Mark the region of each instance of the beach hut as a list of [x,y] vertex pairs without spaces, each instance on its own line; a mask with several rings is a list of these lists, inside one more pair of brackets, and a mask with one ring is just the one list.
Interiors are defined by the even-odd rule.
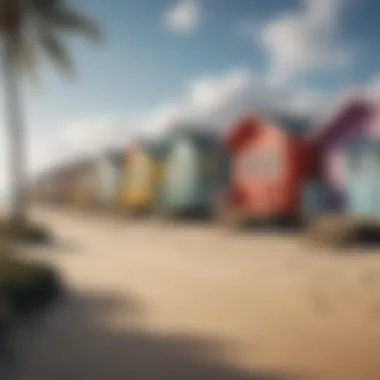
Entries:
[[101,154],[97,163],[98,176],[99,202],[100,207],[108,209],[114,209],[118,204],[119,196],[119,192],[122,185],[123,177],[125,170],[124,166],[125,162],[124,152],[117,150],[110,150]]
[[31,202],[35,203],[44,204],[52,202],[53,195],[51,189],[51,181],[52,183],[51,173],[45,170],[37,175],[33,182],[29,188],[29,194]]
[[125,192],[129,185],[128,180],[129,182],[128,172],[129,174],[129,168],[128,164],[129,164],[130,149],[128,145],[123,151],[122,154],[122,164],[121,173],[120,184],[117,196],[117,205],[122,212],[125,207],[126,207],[125,202]]
[[368,137],[363,137],[349,141],[345,146],[342,152],[345,163],[345,169],[347,181],[347,187],[346,208],[348,214],[370,219],[373,220],[378,224],[380,220],[380,141],[379,137],[372,138]]
[[52,167],[43,171],[39,176],[37,180],[39,197],[41,201],[49,202],[67,206],[74,206],[83,205],[89,206],[95,204],[97,187],[95,165],[93,160],[89,159],[78,159],[63,163]]
[[165,180],[163,186],[164,212],[171,215],[194,215],[207,214],[211,212],[213,208],[213,204],[218,190],[222,185],[223,179],[223,170],[226,170],[226,165],[223,166],[223,151],[219,139],[215,133],[207,132],[208,128],[196,129],[182,126],[174,131],[171,136]]
[[[326,121],[317,126],[310,138],[310,143],[315,153],[315,177],[313,181],[321,186],[319,192],[323,202],[319,202],[323,211],[334,213],[345,213],[349,209],[359,211],[359,204],[363,204],[363,210],[370,205],[364,206],[365,193],[372,186],[371,173],[371,165],[378,165],[370,160],[377,160],[373,154],[376,145],[372,145],[364,141],[377,139],[380,134],[380,116],[379,109],[373,101],[366,97],[357,96],[350,98],[344,102],[329,115]],[[364,160],[357,166],[350,166],[354,154]],[[353,170],[357,170],[357,179],[355,182],[353,175]],[[355,189],[349,198],[349,190]],[[367,149],[369,154],[363,154]],[[360,187],[362,191],[357,191]],[[371,202],[369,197],[367,202]]]
[[74,174],[73,168],[71,164],[66,163],[55,167],[50,170],[47,176],[47,184],[49,189],[50,197],[53,202],[61,205],[68,206],[70,201],[70,192],[73,186]]
[[29,188],[29,198],[32,203],[44,204],[48,203],[52,201],[51,187],[50,182],[51,184],[51,179],[48,172],[44,172],[39,174],[35,179]]
[[247,114],[239,118],[225,136],[224,143],[230,155],[230,180],[222,201],[221,209],[225,211],[225,215],[232,223],[238,223],[250,220],[299,219],[302,199],[302,186],[308,172],[309,162],[307,144],[304,137],[308,129],[308,122],[302,118],[276,112],[261,114]]
[[74,171],[70,195],[71,204],[75,207],[88,210],[97,208],[99,203],[99,184],[98,167],[96,159],[92,158],[87,158],[78,160],[73,163]]
[[153,201],[155,210],[159,211],[163,209],[165,200],[164,183],[166,173],[168,157],[169,153],[171,137],[169,136],[165,136],[160,139],[150,146],[150,152],[154,160],[154,173],[155,180],[154,187],[155,185],[154,197]]
[[121,202],[124,209],[131,212],[145,212],[154,210],[161,201],[161,183],[165,168],[165,163],[166,149],[165,141],[157,141],[155,142],[142,142],[129,149],[127,155],[128,165],[121,194]]

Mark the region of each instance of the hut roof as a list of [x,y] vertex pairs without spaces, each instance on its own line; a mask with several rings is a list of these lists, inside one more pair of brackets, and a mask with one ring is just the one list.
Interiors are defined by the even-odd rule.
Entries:
[[199,126],[181,126],[183,127],[173,132],[173,139],[181,138],[185,138],[191,140],[198,148],[203,149],[209,149],[218,145],[220,140],[218,133],[215,132],[215,129],[209,126],[205,126],[202,128]]
[[371,148],[369,149],[375,148],[376,150],[380,150],[380,138],[366,137],[362,137],[364,138],[352,138],[347,141],[345,145],[346,148],[352,150],[360,150],[364,148]]
[[323,145],[325,142],[341,132],[341,130],[345,128],[348,121],[353,120],[362,120],[370,116],[377,107],[377,106],[373,100],[367,96],[358,94],[347,98],[342,101],[341,104],[335,107],[320,124],[315,127],[309,137],[314,143]]
[[246,140],[251,138],[257,131],[257,127],[260,122],[259,118],[255,115],[250,114],[239,117],[231,129],[229,130],[224,139],[224,143],[228,150],[234,151],[242,146]]
[[303,136],[307,135],[310,131],[311,127],[311,122],[308,118],[296,115],[290,113],[280,112],[272,112],[265,115],[269,121],[271,121],[276,124],[279,128],[283,129],[286,133],[292,136]]
[[159,141],[151,142],[147,148],[149,152],[153,157],[158,159],[166,157],[169,151],[169,147],[170,143],[168,139],[160,139]]
[[83,158],[85,159],[80,159],[73,161],[61,163],[55,165],[40,172],[36,179],[36,182],[42,182],[54,180],[63,176],[81,172],[81,171],[85,171],[91,168],[95,161],[89,158]]
[[228,147],[233,150],[238,149],[247,139],[252,137],[255,133],[259,131],[261,125],[265,125],[267,122],[272,123],[284,131],[291,136],[297,136],[297,137],[306,135],[310,130],[311,123],[308,119],[289,113],[272,110],[268,110],[264,113],[263,111],[259,114],[249,113],[240,117],[235,124],[234,128],[226,135],[225,142]]
[[119,149],[113,149],[106,152],[106,156],[110,161],[110,162],[116,166],[122,166],[124,162],[125,158],[125,153],[123,150]]

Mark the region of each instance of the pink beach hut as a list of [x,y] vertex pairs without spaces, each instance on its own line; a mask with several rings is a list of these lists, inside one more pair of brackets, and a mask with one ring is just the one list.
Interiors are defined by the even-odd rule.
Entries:
[[319,194],[323,193],[323,200],[318,207],[323,207],[324,211],[339,212],[352,211],[352,205],[357,202],[358,198],[368,198],[369,192],[377,192],[377,188],[371,180],[372,175],[368,167],[377,167],[380,175],[380,156],[373,155],[376,161],[369,165],[369,161],[352,162],[352,149],[347,148],[360,145],[362,154],[367,148],[364,142],[380,138],[380,108],[373,99],[363,95],[349,98],[333,111],[322,124],[316,127],[310,137],[310,144],[314,152],[314,184],[319,184]]

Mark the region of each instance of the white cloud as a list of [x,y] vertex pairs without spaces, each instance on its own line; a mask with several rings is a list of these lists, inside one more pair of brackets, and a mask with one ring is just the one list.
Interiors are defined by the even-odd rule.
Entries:
[[254,92],[253,87],[253,77],[252,73],[245,69],[234,69],[220,75],[199,77],[190,82],[186,88],[182,98],[171,103],[164,104],[154,109],[147,115],[143,116],[140,124],[144,126],[143,134],[151,136],[159,136],[180,122],[191,122],[219,126],[229,122],[238,112],[246,107],[250,97],[250,92]]
[[50,134],[46,134],[32,137],[29,146],[29,158],[31,171],[53,165],[61,162],[86,156],[99,154],[103,150],[107,148],[127,144],[140,127],[140,117],[130,117],[121,119],[113,117],[95,117],[76,121],[62,126]]
[[201,7],[200,0],[178,0],[164,15],[164,22],[167,27],[171,30],[176,32],[185,33],[189,33],[194,31],[198,26],[200,21],[201,15]]
[[[29,142],[29,164],[30,172],[34,173],[40,169],[88,155],[92,155],[112,146],[126,146],[128,142],[137,137],[158,137],[174,126],[180,121],[201,123],[208,126],[213,126],[219,130],[227,129],[238,114],[250,109],[271,108],[275,107],[293,112],[304,114],[314,113],[323,108],[330,98],[328,94],[295,87],[270,86],[261,78],[254,75],[250,70],[243,68],[235,68],[227,72],[212,76],[204,76],[196,78],[187,85],[182,96],[178,100],[160,105],[144,114],[130,115],[120,118],[111,116],[95,117],[75,121],[59,127],[48,135],[34,135]],[[7,183],[6,174],[6,162],[5,158],[0,157],[0,187]]]
[[233,99],[249,92],[253,81],[252,73],[245,69],[234,69],[226,75],[211,77],[201,77],[189,85],[189,89],[188,100],[191,106],[200,112],[219,112],[224,108],[229,106]]
[[[341,15],[348,1],[342,0],[303,0],[301,9],[281,13],[263,24],[255,23],[252,31],[255,41],[261,45],[268,53],[270,61],[270,79],[276,83],[284,83],[300,72],[305,72],[310,70],[332,68],[346,65],[353,59],[352,51],[342,44],[339,38],[339,27],[341,23]],[[240,30],[247,31],[247,24],[242,24]]]
[[170,127],[175,123],[184,119],[188,119],[192,116],[188,112],[186,106],[180,103],[174,103],[170,103],[164,104],[151,111],[148,115],[142,117],[144,121],[141,124],[145,127],[139,132],[145,137],[158,137],[163,134],[167,132]]
[[[303,115],[316,116],[320,119],[331,107],[335,107],[348,93],[357,90],[363,90],[372,95],[380,95],[380,76],[375,76],[360,89],[350,88],[333,92],[314,91],[310,89],[293,86],[275,86],[267,82],[261,77],[255,76],[253,72],[244,68],[236,68],[221,74],[212,76],[203,76],[196,78],[187,85],[182,97],[175,101],[159,105],[155,108],[139,115],[131,115],[121,118],[116,118],[111,116],[90,118],[77,121],[62,126],[49,135],[33,136],[29,144],[30,169],[32,173],[38,169],[69,160],[98,153],[107,148],[114,146],[125,146],[136,138],[156,138],[182,122],[192,122],[209,126],[213,126],[220,131],[228,128],[238,114],[251,109],[255,110],[278,109]],[[6,183],[6,158],[3,151],[0,157],[0,186]]]
[[311,115],[323,108],[324,104],[327,100],[326,93],[295,86],[281,86],[268,83],[267,78],[256,76],[251,71],[244,69],[235,69],[226,74],[212,78],[200,78],[189,87],[188,102],[191,106],[194,114],[200,114],[203,119],[207,119],[219,126],[229,122],[238,114],[248,109],[256,108],[265,110],[268,109],[276,109],[290,112],[302,115]]

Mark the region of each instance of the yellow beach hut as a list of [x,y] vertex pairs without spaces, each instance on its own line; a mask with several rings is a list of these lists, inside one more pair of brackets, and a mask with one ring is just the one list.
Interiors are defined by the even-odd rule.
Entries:
[[163,165],[162,157],[158,153],[160,144],[143,142],[127,150],[125,167],[124,184],[121,195],[121,202],[123,207],[127,212],[134,213],[147,212],[151,211],[155,208],[162,177]]

